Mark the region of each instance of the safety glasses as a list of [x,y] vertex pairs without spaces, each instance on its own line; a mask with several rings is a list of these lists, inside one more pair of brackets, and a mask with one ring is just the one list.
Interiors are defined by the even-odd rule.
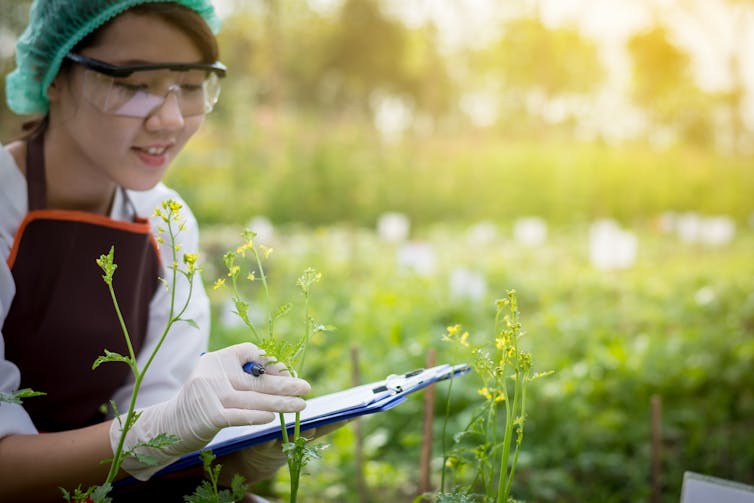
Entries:
[[149,64],[118,66],[69,52],[66,58],[84,67],[84,98],[102,112],[114,115],[131,117],[144,118],[150,115],[164,103],[170,93],[175,94],[182,116],[187,117],[209,113],[217,102],[220,92],[220,79],[226,75],[226,67],[220,61],[210,64],[174,63]]

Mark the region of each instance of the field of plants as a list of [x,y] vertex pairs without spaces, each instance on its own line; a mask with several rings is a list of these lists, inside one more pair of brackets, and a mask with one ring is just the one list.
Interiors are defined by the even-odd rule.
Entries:
[[[203,238],[198,263],[212,303],[212,347],[251,340],[227,288],[213,288],[219,278],[230,282],[224,255],[243,246],[242,231],[251,228],[263,254],[267,295],[257,266],[243,262],[242,285],[251,322],[264,325],[270,312],[290,303],[290,312],[276,321],[276,332],[296,340],[312,314],[314,330],[301,374],[320,395],[424,366],[433,351],[439,364],[470,362],[465,345],[509,349],[496,327],[497,302],[515,289],[523,331],[519,346],[532,356],[532,372],[552,372],[527,386],[525,428],[510,496],[525,502],[678,502],[685,470],[754,485],[754,130],[750,50],[754,3],[730,0],[621,2],[501,1],[410,2],[387,0],[228,0],[214,2],[222,9],[221,58],[229,70],[219,104],[169,170],[166,183],[180,193],[199,220]],[[424,404],[422,392],[394,409],[360,419],[327,436],[322,458],[306,465],[299,492],[303,502],[415,502],[420,491]],[[497,399],[476,371],[435,387],[430,489],[465,487],[480,493],[486,481],[475,479],[473,467],[498,466],[501,450],[473,437],[464,466],[446,455],[483,402]],[[30,0],[0,1],[0,74],[13,68],[13,41],[25,26]],[[282,469],[274,480],[254,490],[276,502],[289,501],[289,475]],[[17,137],[24,119],[0,110],[1,141]],[[316,282],[305,300],[297,281],[306,270]],[[470,498],[453,500],[503,503],[503,498]],[[510,423],[495,415],[501,432]]]
[[[623,153],[598,146],[501,146],[487,142],[472,150],[445,145],[445,157],[431,149],[348,149],[348,138],[335,136],[343,148],[322,151],[322,164],[295,157],[306,144],[284,144],[277,158],[248,157],[242,146],[214,159],[210,133],[180,159],[169,180],[184,193],[203,224],[203,273],[213,304],[213,344],[217,347],[248,339],[225,289],[212,289],[215,279],[225,276],[222,254],[237,247],[246,226],[258,233],[256,240],[274,249],[265,264],[273,306],[302,303],[295,281],[308,266],[323,274],[310,295],[314,322],[334,327],[313,337],[303,373],[319,395],[352,385],[352,350],[357,347],[361,383],[381,379],[388,374],[425,366],[428,350],[436,350],[438,363],[461,363],[467,356],[443,339],[449,325],[462,324],[471,341],[494,340],[495,301],[516,289],[525,333],[520,343],[533,354],[533,370],[554,372],[529,386],[525,434],[512,496],[525,501],[650,501],[654,489],[664,502],[678,501],[683,472],[689,470],[749,483],[754,482],[751,428],[754,411],[754,260],[754,230],[748,218],[751,171],[744,159],[720,159],[691,152]],[[418,491],[423,404],[420,394],[393,410],[360,419],[363,461],[356,463],[356,428],[352,424],[331,435],[322,459],[307,466],[300,492],[305,501],[412,501]],[[438,490],[444,453],[482,399],[479,379],[473,374],[455,380],[449,400],[447,382],[436,386],[432,484]],[[652,472],[652,399],[661,402],[659,464]],[[248,285],[251,317],[263,321],[267,307],[258,281]],[[284,471],[262,492],[284,499],[288,487]],[[212,197],[214,184],[237,176],[239,180],[222,201]],[[282,317],[276,329],[296,333],[300,320]],[[190,184],[203,164],[213,163],[202,187]],[[358,171],[383,169],[384,178],[373,176],[360,185]],[[475,159],[484,157],[489,164],[468,179]],[[380,190],[393,183],[395,201]],[[287,213],[273,202],[277,199],[288,202]],[[320,170],[317,186],[309,170]]]

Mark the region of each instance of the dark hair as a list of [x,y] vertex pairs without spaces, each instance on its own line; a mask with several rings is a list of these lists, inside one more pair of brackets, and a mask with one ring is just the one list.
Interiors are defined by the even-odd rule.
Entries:
[[[202,63],[213,63],[219,59],[219,51],[217,41],[210,28],[204,20],[196,11],[175,2],[147,2],[132,7],[124,12],[140,15],[154,15],[188,35],[202,55]],[[95,30],[83,39],[73,48],[73,52],[78,52],[83,48],[92,46],[97,44],[102,34],[106,29],[117,17]]]
[[[174,2],[148,2],[131,7],[126,12],[141,15],[149,15],[156,16],[186,34],[190,38],[202,55],[201,63],[215,63],[219,58],[219,50],[217,39],[204,19],[195,11]],[[85,48],[97,45],[103,33],[118,17],[115,17],[86,36],[73,47],[72,52],[78,52]],[[22,138],[27,139],[44,132],[49,122],[49,113],[40,119],[34,119],[23,124],[23,129],[25,133]],[[72,64],[69,60],[63,59],[59,72],[67,72]]]

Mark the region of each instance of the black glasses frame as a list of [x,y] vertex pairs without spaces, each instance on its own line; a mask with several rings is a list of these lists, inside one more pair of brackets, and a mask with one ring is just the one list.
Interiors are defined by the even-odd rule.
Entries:
[[222,78],[226,76],[227,68],[219,61],[211,64],[201,63],[166,63],[150,64],[128,65],[119,66],[110,64],[96,59],[85,57],[75,53],[67,53],[66,58],[89,69],[108,76],[118,78],[123,78],[131,75],[136,72],[142,71],[166,69],[179,72],[191,70],[202,70],[215,73],[218,77]]

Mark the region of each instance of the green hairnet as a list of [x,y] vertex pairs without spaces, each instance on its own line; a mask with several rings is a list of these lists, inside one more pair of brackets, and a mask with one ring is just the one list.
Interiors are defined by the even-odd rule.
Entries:
[[[49,103],[47,89],[59,70],[63,58],[78,42],[109,20],[136,5],[165,0],[35,0],[31,6],[29,23],[16,45],[16,69],[6,77],[6,97],[10,109],[17,114],[43,114],[48,111]],[[215,12],[210,0],[171,0],[195,11],[204,19],[215,34],[219,29],[220,21]]]

